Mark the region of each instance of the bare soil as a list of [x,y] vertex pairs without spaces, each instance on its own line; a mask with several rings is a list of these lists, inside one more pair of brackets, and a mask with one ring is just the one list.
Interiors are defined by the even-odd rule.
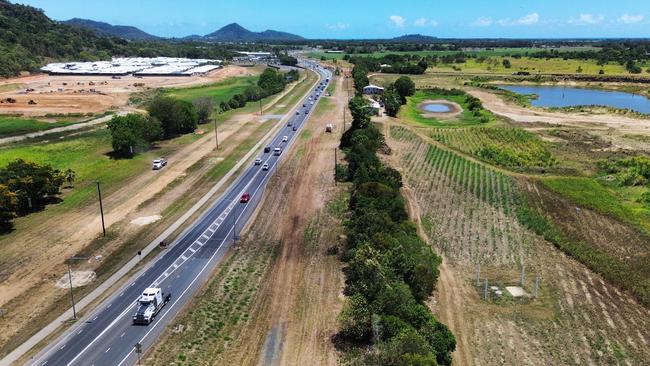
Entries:
[[[43,74],[0,80],[0,99],[11,98],[15,99],[17,103],[0,103],[0,114],[20,114],[26,116],[43,116],[47,114],[92,113],[99,113],[113,109],[118,109],[126,105],[131,94],[157,88],[168,87],[186,87],[212,83],[223,80],[229,77],[251,75],[257,72],[255,69],[229,65],[203,76],[176,77],[172,76],[163,77],[157,76],[137,78],[131,75],[117,79],[113,79],[109,76],[91,76],[75,75],[71,76]],[[35,101],[35,105],[28,104],[30,100]],[[27,92],[27,88],[34,91]]]

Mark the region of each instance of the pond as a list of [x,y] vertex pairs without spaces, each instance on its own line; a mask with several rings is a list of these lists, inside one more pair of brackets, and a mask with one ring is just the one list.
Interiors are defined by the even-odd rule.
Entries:
[[532,99],[531,104],[538,107],[565,107],[597,105],[622,109],[629,109],[641,113],[650,113],[650,99],[643,96],[624,92],[595,89],[582,88],[558,86],[530,86],[508,85],[499,85],[500,88],[520,94],[533,94],[537,95],[537,99]]
[[451,112],[451,108],[448,104],[438,103],[429,103],[422,105],[421,109],[427,112],[436,113],[446,113]]

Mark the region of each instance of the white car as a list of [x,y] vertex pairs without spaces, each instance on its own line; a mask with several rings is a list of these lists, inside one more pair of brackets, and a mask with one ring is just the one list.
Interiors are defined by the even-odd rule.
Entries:
[[262,161],[262,159],[261,158],[257,158],[254,163],[254,165],[261,165]]
[[287,142],[288,140],[288,136],[283,136],[282,142]]
[[152,169],[155,170],[159,170],[163,168],[163,167],[167,165],[167,163],[166,159],[162,158],[158,159],[153,160],[152,165]]
[[262,170],[264,171],[268,171],[269,169],[269,165],[270,164],[266,163],[262,166]]

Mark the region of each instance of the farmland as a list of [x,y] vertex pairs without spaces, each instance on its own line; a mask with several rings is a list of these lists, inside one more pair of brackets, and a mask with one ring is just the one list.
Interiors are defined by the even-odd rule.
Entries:
[[[403,172],[409,196],[416,197],[414,213],[419,216],[422,229],[432,244],[446,257],[447,265],[442,269],[439,293],[430,305],[452,329],[459,340],[458,349],[454,357],[465,364],[506,364],[521,363],[537,365],[556,364],[643,364],[649,357],[650,334],[647,330],[650,312],[636,300],[561,251],[519,222],[518,211],[523,197],[543,195],[545,202],[553,197],[537,182],[507,175],[485,165],[438,146],[424,135],[409,128],[390,125],[388,142],[395,153],[389,158]],[[507,299],[485,301],[481,299],[482,291],[475,288],[477,263],[481,265],[481,278],[487,278],[491,284],[502,286],[518,283],[519,271],[524,263],[527,281],[523,288],[530,294],[536,274],[541,275],[543,284],[538,298],[525,300]],[[595,235],[607,219],[584,208],[580,217],[589,214],[580,223],[570,222],[576,227],[588,228]],[[622,228],[609,221],[609,227]],[[559,331],[564,335],[561,339],[556,336]],[[611,241],[612,233],[604,233]],[[598,223],[589,223],[597,218]]]

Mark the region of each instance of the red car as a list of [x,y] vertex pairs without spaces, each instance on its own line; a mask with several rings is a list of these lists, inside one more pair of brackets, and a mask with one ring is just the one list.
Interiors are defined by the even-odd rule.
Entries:
[[249,193],[245,193],[241,196],[240,201],[240,203],[248,203],[250,199],[250,195]]

